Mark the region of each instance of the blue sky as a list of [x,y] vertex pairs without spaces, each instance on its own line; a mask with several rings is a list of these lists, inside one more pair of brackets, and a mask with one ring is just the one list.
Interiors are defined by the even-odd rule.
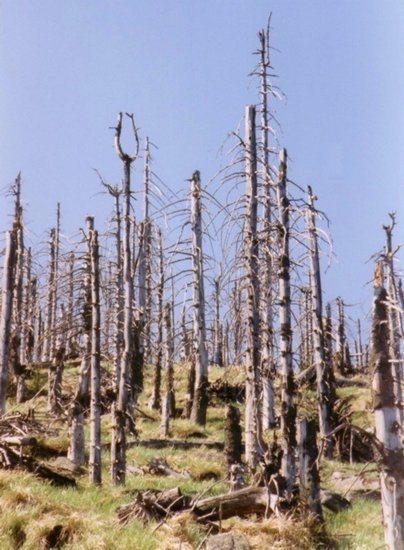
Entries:
[[[219,151],[228,134],[240,124],[246,103],[256,102],[255,83],[247,77],[257,59],[251,54],[257,47],[257,31],[264,26],[272,10],[272,62],[287,100],[274,106],[282,128],[278,139],[288,149],[290,157],[290,177],[302,186],[312,185],[319,198],[318,207],[329,215],[336,258],[324,281],[327,298],[341,295],[350,303],[365,302],[372,289],[364,284],[371,278],[372,266],[363,262],[383,245],[382,223],[388,222],[388,211],[398,210],[397,242],[404,240],[400,206],[403,200],[404,90],[404,3],[400,0],[3,0],[0,5],[0,189],[12,182],[18,170],[22,170],[28,228],[38,235],[53,225],[56,201],[61,201],[64,232],[75,232],[87,214],[94,214],[100,227],[112,207],[108,197],[99,194],[100,184],[92,168],[96,168],[111,182],[120,181],[121,167],[114,152],[112,126],[119,110],[134,112],[142,137],[148,135],[158,148],[154,153],[154,169],[171,189],[180,189],[197,167],[205,181],[211,178],[223,162]],[[0,195],[0,229],[5,230],[11,210],[10,200]],[[140,170],[134,182],[140,182]]]

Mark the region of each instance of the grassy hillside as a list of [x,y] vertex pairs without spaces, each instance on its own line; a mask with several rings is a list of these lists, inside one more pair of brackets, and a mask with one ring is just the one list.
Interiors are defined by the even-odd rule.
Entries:
[[[85,468],[77,477],[77,488],[58,488],[23,471],[0,470],[0,546],[2,550],[19,548],[36,550],[41,548],[135,550],[202,548],[209,530],[199,525],[188,516],[171,519],[165,523],[132,521],[124,527],[118,523],[115,510],[118,506],[131,502],[136,491],[146,489],[161,489],[179,486],[184,493],[212,495],[228,492],[228,485],[223,478],[224,462],[222,451],[202,446],[186,450],[169,447],[162,449],[148,449],[139,445],[128,449],[127,462],[130,467],[143,468],[154,457],[164,457],[171,467],[180,472],[189,472],[188,479],[153,475],[148,472],[128,474],[126,487],[111,487],[109,480],[109,457],[107,448],[103,453],[103,485],[99,488],[89,485]],[[333,489],[351,501],[351,507],[337,513],[325,510],[326,539],[310,519],[301,514],[293,518],[258,520],[253,516],[245,519],[234,518],[222,522],[222,531],[231,530],[246,534],[252,548],[310,549],[315,548],[366,549],[372,550],[383,547],[383,536],[381,506],[377,492],[366,488],[366,484],[377,479],[375,465],[323,460],[321,466],[322,484],[324,488]],[[45,412],[45,396],[41,390],[46,384],[46,374],[44,370],[29,381],[33,399],[18,408],[22,412],[34,407],[36,416],[49,430],[50,435],[43,434],[38,437],[49,446],[66,453],[68,444],[68,421],[48,417]],[[196,441],[223,441],[225,404],[215,397],[209,409],[206,429],[200,429],[187,420],[179,418],[172,420],[170,434],[173,439],[186,439]],[[367,388],[352,386],[339,390],[340,397],[352,397],[351,405],[355,423],[368,429],[373,423],[368,407],[370,396]],[[140,413],[136,420],[140,439],[159,438],[160,420],[158,414],[147,409],[150,387],[147,383],[138,408],[147,413],[150,419]],[[232,368],[225,371],[212,368],[211,381],[225,376],[232,384],[242,381],[243,374],[240,369]],[[177,364],[176,373],[177,407],[182,408],[185,383],[185,368]],[[69,367],[66,371],[64,391],[68,392],[74,385],[77,369]],[[110,421],[109,415],[103,415],[103,441],[108,444]],[[340,481],[356,474],[361,476],[346,484]],[[301,395],[301,406],[311,396]],[[7,410],[18,410],[10,400]],[[50,465],[55,464],[56,458],[49,458],[45,461]],[[146,381],[151,380],[151,372],[147,372]]]

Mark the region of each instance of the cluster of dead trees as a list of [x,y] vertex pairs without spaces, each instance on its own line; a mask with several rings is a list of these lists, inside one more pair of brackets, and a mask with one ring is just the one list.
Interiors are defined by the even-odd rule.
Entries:
[[[310,186],[305,193],[288,179],[288,155],[276,140],[270,101],[280,93],[272,83],[268,29],[259,32],[258,64],[253,73],[259,84],[259,102],[245,108],[245,132],[236,135],[235,158],[219,173],[217,189],[202,185],[199,170],[193,173],[186,196],[168,191],[153,172],[149,139],[145,140],[143,158],[142,213],[137,213],[133,203],[133,166],[140,161],[141,144],[133,115],[126,113],[134,143],[133,151],[126,153],[120,140],[125,117],[120,112],[114,131],[115,148],[123,173],[121,185],[108,184],[101,178],[103,188],[113,200],[113,216],[108,231],[100,236],[90,216],[74,248],[61,241],[61,210],[58,204],[55,228],[50,229],[46,273],[38,263],[36,253],[25,245],[20,174],[12,187],[14,202],[13,228],[7,232],[3,260],[0,329],[0,415],[6,411],[6,398],[14,392],[17,403],[26,400],[26,378],[38,368],[48,369],[47,399],[49,413],[61,415],[68,411],[70,434],[69,458],[77,465],[85,463],[84,425],[90,418],[89,469],[92,482],[101,483],[101,414],[109,408],[112,419],[111,448],[111,479],[114,484],[125,483],[127,433],[136,434],[136,412],[140,393],[144,390],[144,365],[154,367],[150,407],[161,411],[161,436],[167,438],[176,408],[174,362],[181,362],[188,371],[188,385],[183,414],[199,425],[205,425],[208,406],[209,364],[245,366],[244,461],[253,471],[268,460],[267,430],[274,430],[281,447],[280,469],[288,495],[294,493],[299,472],[311,486],[313,509],[318,515],[318,474],[314,469],[317,429],[323,453],[332,458],[339,424],[335,411],[337,378],[373,369],[377,437],[385,449],[385,501],[403,497],[403,476],[392,465],[402,451],[402,361],[400,348],[403,336],[403,291],[395,270],[392,238],[395,219],[385,229],[386,247],[379,257],[372,338],[369,346],[364,344],[360,319],[356,325],[356,338],[349,338],[342,298],[324,307],[320,262],[320,244],[329,240],[321,226],[325,218],[315,207],[316,198]],[[317,413],[310,419],[297,407],[299,386],[309,383],[317,390]],[[73,396],[63,391],[65,363],[80,367]],[[166,221],[179,220],[179,232],[163,231]],[[297,426],[302,438],[300,467],[297,460]],[[398,517],[397,509],[391,519],[396,534]],[[394,492],[388,484],[392,475],[395,481]],[[101,359],[108,368],[101,370]]]

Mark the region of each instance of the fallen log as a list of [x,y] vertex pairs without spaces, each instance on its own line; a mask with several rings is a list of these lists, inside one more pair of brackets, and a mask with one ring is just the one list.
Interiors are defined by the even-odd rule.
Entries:
[[188,478],[190,477],[189,473],[179,472],[170,467],[170,466],[166,460],[162,458],[152,458],[150,462],[149,462],[144,469],[144,471],[153,475],[162,475],[169,476],[177,478]]
[[35,475],[36,476],[49,481],[54,485],[61,486],[76,486],[76,482],[73,478],[60,474],[29,456],[19,454],[9,445],[0,444],[0,468],[11,469],[21,468]]
[[175,488],[162,491],[154,490],[139,491],[135,496],[134,501],[128,504],[120,506],[116,510],[119,522],[126,525],[130,520],[136,519],[140,519],[144,521],[157,520],[170,515],[175,512],[189,506],[189,497],[182,495],[181,490],[177,487]]
[[193,503],[190,510],[197,517],[199,521],[213,521],[221,519],[227,519],[234,516],[245,516],[253,514],[266,515],[271,511],[275,511],[279,500],[279,496],[273,493],[269,493],[267,487],[247,487],[227,494],[211,497],[201,500],[196,499]]

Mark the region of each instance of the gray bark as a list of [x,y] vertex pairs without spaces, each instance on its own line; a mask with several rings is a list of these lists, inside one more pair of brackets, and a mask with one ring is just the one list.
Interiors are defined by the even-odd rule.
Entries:
[[401,438],[400,421],[400,411],[396,401],[393,371],[389,356],[389,333],[387,303],[388,297],[386,290],[375,277],[375,285],[371,341],[371,365],[373,373],[372,387],[373,391],[373,406],[375,417],[376,436],[384,448],[380,467],[381,496],[384,522],[385,539],[386,547],[390,550],[404,550],[404,452]]
[[16,243],[16,237],[14,232],[10,231],[6,233],[6,246],[2,279],[1,313],[0,320],[0,415],[5,414],[8,377],[8,370],[10,347],[10,340],[12,316],[13,296],[13,284],[15,267]]
[[322,293],[320,267],[319,255],[315,219],[314,196],[309,185],[308,191],[307,226],[308,233],[311,281],[312,312],[313,328],[314,357],[314,361],[316,372],[318,407],[319,407],[319,417],[320,433],[325,445],[325,453],[328,458],[332,457],[333,442],[330,436],[333,427],[332,423],[333,407],[329,375],[329,366],[326,362],[323,322]]
[[193,350],[195,361],[195,388],[191,414],[191,420],[200,425],[204,426],[206,422],[206,416],[208,400],[207,392],[208,380],[208,356],[206,346],[205,299],[204,288],[203,254],[202,241],[202,225],[201,184],[199,171],[195,171],[191,180],[191,217],[192,239],[192,259],[193,281]]
[[91,328],[91,391],[90,414],[90,444],[89,471],[90,481],[97,485],[101,485],[101,427],[100,378],[100,349],[101,345],[100,338],[100,295],[99,262],[98,231],[92,231],[90,235],[91,267],[91,307],[92,311]]
[[278,262],[279,268],[279,311],[280,333],[280,364],[282,381],[281,398],[281,427],[283,456],[282,461],[282,474],[286,477],[287,490],[290,495],[295,482],[296,474],[295,454],[296,446],[296,418],[295,385],[293,365],[291,311],[290,266],[289,243],[290,234],[289,221],[289,214],[290,204],[287,195],[287,154],[285,148],[280,152],[278,181],[276,189],[277,193],[277,201],[279,216],[279,258]]
[[123,164],[124,176],[123,184],[124,188],[124,219],[123,262],[124,313],[123,335],[124,347],[122,355],[120,376],[117,400],[112,412],[111,464],[111,478],[113,484],[124,484],[126,469],[126,437],[125,430],[128,402],[128,385],[131,381],[130,377],[133,354],[133,333],[132,329],[133,309],[133,280],[131,254],[131,165],[137,158],[139,147],[138,137],[133,115],[128,115],[131,120],[135,141],[135,153],[131,156],[124,152],[121,145],[122,113],[119,113],[115,134],[115,148],[118,155]]
[[257,162],[256,129],[255,123],[256,111],[254,105],[247,105],[245,115],[245,149],[246,199],[244,229],[244,248],[247,296],[247,342],[245,358],[246,362],[246,391],[245,414],[245,448],[246,460],[251,469],[255,469],[259,459],[263,453],[261,442],[261,417],[259,409],[259,398],[260,340],[260,321],[259,317],[260,289],[258,271],[258,246],[257,223]]

